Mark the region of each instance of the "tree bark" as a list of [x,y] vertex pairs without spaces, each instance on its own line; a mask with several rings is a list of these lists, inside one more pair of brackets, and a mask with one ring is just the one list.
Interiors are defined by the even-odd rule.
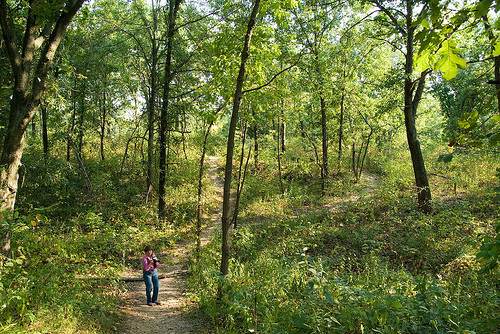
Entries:
[[49,153],[49,143],[48,139],[47,122],[47,108],[44,104],[41,109],[41,122],[42,140],[44,156],[48,159]]
[[326,184],[326,177],[327,179],[329,174],[328,167],[328,148],[327,129],[326,110],[325,99],[321,94],[320,99],[321,117],[322,139],[322,192],[324,195]]
[[351,169],[355,177],[355,179],[357,174],[356,169],[356,162],[355,164],[356,158],[356,153],[355,142],[353,139],[352,146]]
[[340,109],[339,121],[338,140],[338,167],[337,165],[338,174],[342,173],[341,172],[342,155],[343,153],[342,149],[343,135],[344,112],[344,108],[345,90],[343,86],[341,94]]
[[234,206],[232,221],[233,227],[235,230],[237,227],[237,221],[236,212],[239,202],[240,190],[241,178],[242,180],[243,165],[245,154],[245,147],[247,132],[247,123],[245,122],[241,130],[241,151],[240,155],[238,172],[237,183],[236,200]]
[[147,129],[148,129],[147,152],[146,181],[146,202],[148,204],[153,191],[153,170],[154,152],[155,110],[157,96],[157,78],[158,56],[157,34],[158,26],[158,10],[155,0],[151,0],[151,9],[153,24],[151,37],[151,67],[149,68],[150,80],[150,88],[148,94],[147,114],[148,118]]
[[277,152],[278,175],[280,191],[283,196],[284,193],[284,188],[282,174],[281,154],[282,152],[282,143],[281,134],[282,136],[281,125],[282,121],[280,115],[278,116],[277,137],[277,148],[276,146]]
[[76,121],[76,91],[77,87],[76,80],[76,74],[74,80],[74,85],[71,91],[72,109],[71,121],[69,126],[68,127],[68,131],[66,141],[66,161],[70,162],[71,154],[71,150],[73,143],[73,138],[72,138],[75,127]]
[[284,117],[284,100],[282,100],[280,112],[280,118],[281,124],[280,128],[281,148],[281,152],[285,152],[286,150],[286,125]]
[[406,0],[407,9],[406,18],[406,48],[405,69],[404,92],[404,111],[406,132],[408,145],[412,161],[417,191],[417,196],[418,206],[421,211],[428,213],[432,211],[431,200],[431,193],[423,156],[417,134],[415,123],[415,118],[419,100],[420,100],[425,80],[425,74],[419,80],[419,85],[415,99],[413,96],[414,84],[412,80],[413,70],[414,42],[414,33],[415,29],[412,18],[413,12],[413,0]]
[[203,180],[204,168],[204,164],[206,152],[206,148],[210,131],[214,123],[212,120],[208,126],[205,132],[204,139],[201,152],[199,167],[198,183],[197,200],[197,210],[196,233],[196,255],[198,258],[201,250],[201,230],[202,224],[201,220],[202,208],[202,198],[203,186],[202,184]]
[[[260,0],[254,0],[252,10],[249,18],[243,46],[241,54],[239,73],[237,78],[233,101],[233,105],[228,134],[226,159],[223,198],[223,209],[221,222],[222,228],[222,252],[220,269],[221,275],[226,276],[228,273],[228,269],[230,253],[230,229],[231,225],[230,214],[230,200],[232,173],[233,165],[234,141],[236,127],[242,96],[242,91],[245,77],[246,65],[247,60],[250,54],[250,45],[253,29],[256,23],[256,18],[259,10]],[[223,294],[219,287],[219,297]]]
[[[6,211],[10,211],[14,209],[18,185],[18,174],[24,147],[26,128],[36,112],[45,89],[45,83],[49,69],[52,64],[57,49],[71,20],[82,5],[85,0],[74,0],[64,6],[57,19],[50,35],[42,47],[36,68],[32,71],[33,60],[36,54],[36,35],[39,31],[39,25],[33,12],[32,6],[28,6],[25,31],[21,48],[17,46],[16,35],[11,26],[12,18],[10,14],[10,7],[5,0],[0,0],[0,25],[6,53],[12,69],[13,89],[8,124],[6,130],[2,152],[0,156],[0,219]],[[2,252],[8,256],[10,249],[10,237],[8,233],[2,237]]]
[[79,155],[83,160],[83,154],[84,136],[85,114],[85,84],[84,84],[83,88],[84,87],[82,92],[80,92],[81,95],[79,109],[80,110],[78,128],[78,143],[77,150]]
[[323,82],[318,51],[314,49],[315,64],[317,79],[317,86],[319,93],[320,106],[321,118],[322,142],[322,163],[321,180],[322,196],[325,192],[326,183],[326,179],[329,175],[328,164],[328,148],[327,127],[326,104],[324,96],[323,86]]
[[252,148],[253,147],[249,146],[247,155],[246,160],[244,164],[243,171],[241,171],[241,166],[240,169],[239,174],[241,175],[240,179],[238,182],[237,192],[235,201],[234,206],[232,221],[235,230],[237,228],[237,224],[239,213],[239,207],[241,196],[243,189],[247,173],[249,160],[251,154]]
[[106,91],[104,88],[103,92],[102,101],[102,107],[101,105],[102,110],[100,128],[100,154],[101,162],[105,160],[104,144],[105,136],[107,111],[106,102]]
[[182,0],[170,0],[169,4],[168,27],[167,36],[166,55],[163,85],[163,96],[162,107],[160,115],[160,131],[159,174],[159,186],[158,190],[159,194],[158,205],[158,216],[160,220],[164,220],[166,218],[165,205],[165,189],[167,161],[167,145],[168,119],[170,90],[170,85],[173,77],[172,68],[172,58],[173,40],[175,33],[175,24],[178,11]]

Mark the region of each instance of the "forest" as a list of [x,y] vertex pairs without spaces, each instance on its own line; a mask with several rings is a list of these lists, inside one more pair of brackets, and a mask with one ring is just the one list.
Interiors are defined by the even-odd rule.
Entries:
[[[0,334],[29,333],[93,334],[116,333],[496,333],[500,327],[499,287],[500,205],[500,1],[485,0],[0,0]],[[140,260],[147,245],[160,257],[160,304],[147,308]]]

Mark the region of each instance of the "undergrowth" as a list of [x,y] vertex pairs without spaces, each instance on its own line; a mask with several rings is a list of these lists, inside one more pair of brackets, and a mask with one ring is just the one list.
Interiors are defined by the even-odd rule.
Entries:
[[[5,217],[0,224],[2,232],[9,231],[11,235],[11,258],[0,257],[0,333],[107,333],[116,332],[122,315],[117,311],[124,285],[119,276],[124,267],[139,268],[139,261],[144,245],[149,244],[158,250],[169,249],[179,238],[193,238],[196,191],[193,186],[197,177],[197,152],[189,152],[188,160],[182,160],[182,165],[171,168],[168,183],[168,222],[157,222],[154,197],[148,205],[145,201],[145,188],[142,164],[133,161],[127,162],[121,172],[115,167],[120,165],[122,157],[110,155],[106,161],[85,159],[85,171],[89,177],[90,184],[76,162],[69,162],[52,157],[43,160],[41,153],[34,150],[24,155],[24,179],[19,192],[16,212],[10,217]],[[214,205],[208,199],[205,205]]]
[[[326,197],[320,198],[307,181],[300,180],[287,183],[288,191],[283,197],[279,194],[275,174],[264,171],[265,175],[249,176],[243,198],[239,228],[233,233],[230,273],[224,278],[219,277],[220,241],[217,237],[204,251],[199,261],[193,265],[189,285],[193,296],[216,326],[219,333],[491,333],[499,328],[497,288],[498,271],[481,272],[482,263],[477,260],[476,255],[484,239],[493,236],[495,224],[500,212],[496,204],[494,166],[499,162],[488,156],[482,162],[482,167],[470,173],[467,180],[462,180],[456,194],[450,191],[448,179],[433,181],[435,192],[433,215],[425,215],[416,210],[412,185],[402,180],[407,168],[394,163],[381,162],[379,169],[384,173],[371,179],[372,185],[359,187],[348,180],[333,181]],[[464,166],[469,166],[476,157],[460,157]],[[335,189],[339,182],[349,185],[348,192]],[[223,291],[222,300],[216,299],[219,286]],[[445,168],[437,163],[432,168]]]

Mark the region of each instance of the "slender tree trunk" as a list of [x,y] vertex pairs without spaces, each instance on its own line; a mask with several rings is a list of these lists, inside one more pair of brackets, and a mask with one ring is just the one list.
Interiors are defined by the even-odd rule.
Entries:
[[[404,111],[407,140],[411,156],[417,190],[418,208],[424,212],[428,213],[432,211],[431,200],[431,193],[428,180],[423,156],[417,134],[415,123],[415,116],[420,96],[413,97],[413,87],[414,85],[412,80],[413,68],[414,44],[414,33],[415,29],[412,18],[413,6],[412,0],[406,0],[407,7],[406,22],[406,29],[407,33],[406,44],[406,57],[405,70],[404,93]],[[423,85],[425,81],[425,75],[420,80],[421,88],[423,91]],[[417,94],[419,90],[417,87]]]
[[164,220],[166,215],[165,208],[165,185],[167,169],[167,143],[168,121],[170,86],[173,76],[171,67],[172,65],[172,58],[173,40],[175,33],[175,24],[178,10],[182,0],[170,0],[169,5],[167,40],[166,51],[165,70],[164,75],[163,100],[160,118],[160,138],[159,185],[159,190],[158,215],[160,220]]
[[181,121],[182,126],[181,133],[182,147],[185,161],[186,160],[188,159],[186,149],[186,138],[185,134],[187,130],[187,124],[186,120],[185,113],[183,113],[182,122]]
[[326,104],[324,96],[324,91],[322,75],[320,64],[318,51],[314,49],[314,55],[316,63],[315,66],[316,67],[317,81],[318,81],[317,86],[319,93],[320,105],[321,119],[322,141],[322,165],[321,178],[322,196],[325,193],[326,181],[329,175],[328,164],[328,148],[327,127]]
[[356,166],[355,171],[356,169],[356,174],[355,176],[356,182],[359,182],[359,178],[361,174],[360,170],[361,162],[360,164],[362,154],[365,147],[365,143],[363,137],[362,139],[361,144],[358,154],[357,152]]
[[[253,29],[256,23],[256,18],[259,10],[260,0],[254,0],[251,14],[249,18],[243,46],[241,54],[241,58],[239,72],[237,79],[233,101],[233,105],[228,134],[224,184],[223,199],[223,208],[221,226],[222,224],[222,252],[220,269],[221,275],[226,276],[228,273],[228,269],[230,253],[230,229],[231,225],[230,216],[230,201],[231,185],[233,164],[234,140],[239,111],[242,97],[242,91],[245,77],[246,65],[247,60],[250,54],[250,43]],[[223,296],[221,286],[219,289],[219,297]]]
[[47,122],[47,109],[45,105],[41,107],[41,125],[42,137],[43,151],[46,158],[49,156],[49,143],[48,139]]
[[237,221],[236,215],[236,211],[237,203],[239,202],[240,186],[242,177],[244,157],[245,157],[245,147],[247,130],[247,126],[246,122],[245,122],[241,130],[241,151],[240,155],[238,172],[237,183],[236,200],[234,206],[233,215],[232,220],[233,228],[236,228],[236,219]]
[[72,112],[70,126],[69,124],[68,131],[66,141],[66,161],[70,162],[71,154],[71,150],[73,143],[73,133],[75,128],[76,122],[76,92],[77,86],[76,81],[76,77],[75,75],[74,81],[74,85],[71,93],[72,107]]
[[351,169],[353,173],[353,174],[356,178],[356,174],[357,175],[355,162],[356,156],[355,141],[353,141],[352,144],[352,150],[351,165]]
[[322,139],[322,193],[324,194],[326,183],[326,177],[327,179],[329,174],[328,167],[328,146],[327,131],[326,110],[325,99],[321,95],[320,99],[321,117]]
[[[364,150],[363,156],[361,160],[361,163],[359,167],[357,180],[359,181],[361,179],[362,173],[368,150],[371,139],[373,132],[373,130],[370,130],[370,132],[367,138],[367,141]],[[361,155],[361,150],[360,153]]]
[[78,153],[83,160],[83,154],[82,154],[84,142],[84,134],[85,112],[85,85],[84,88],[81,94],[80,106],[79,107],[80,111],[78,129],[78,145],[77,147]]
[[101,161],[105,161],[104,142],[105,138],[106,122],[107,111],[106,102],[106,91],[104,90],[103,89],[102,106],[101,122],[100,127],[100,155]]
[[242,172],[240,167],[240,173],[242,173],[241,179],[238,183],[237,192],[234,207],[232,219],[233,225],[235,229],[237,228],[237,224],[239,213],[239,207],[241,196],[243,189],[248,169],[248,165],[252,149],[252,148],[253,147],[249,146],[247,155],[246,160],[244,164],[243,170]]
[[344,88],[342,88],[340,104],[339,126],[338,135],[338,164],[337,169],[339,174],[341,173],[342,157],[343,152],[342,150],[343,134],[344,112],[344,106],[345,92]]
[[280,111],[280,116],[281,124],[280,128],[281,146],[281,152],[285,152],[286,150],[286,125],[284,115],[284,100],[282,100],[282,105]]
[[155,4],[155,0],[151,0],[151,7],[153,22],[153,30],[154,34],[151,40],[152,45],[151,54],[150,83],[150,88],[148,102],[148,135],[147,150],[146,195],[146,202],[149,203],[150,197],[152,195],[153,187],[153,171],[154,149],[154,132],[155,128],[154,124],[156,100],[157,80],[157,67],[158,49],[156,35],[158,24],[158,12]]
[[280,131],[281,129],[281,125],[282,121],[280,116],[278,116],[278,123],[277,130],[278,128],[277,135],[277,154],[278,174],[280,191],[283,196],[284,192],[284,188],[282,174],[281,154],[282,144],[281,136],[282,132]]
[[198,258],[201,250],[201,230],[202,224],[201,220],[202,208],[202,196],[203,188],[202,181],[203,183],[204,165],[205,157],[206,153],[206,149],[209,135],[214,122],[212,121],[208,126],[205,132],[201,153],[199,165],[198,185],[197,198],[197,210],[196,233],[196,254]]

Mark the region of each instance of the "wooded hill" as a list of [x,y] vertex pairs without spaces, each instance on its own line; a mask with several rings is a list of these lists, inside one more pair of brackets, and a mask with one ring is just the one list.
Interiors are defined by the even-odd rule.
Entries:
[[[500,53],[498,3],[493,1],[345,0],[166,0],[57,0],[0,1],[0,135],[2,139],[0,177],[0,333],[106,333],[118,330],[122,315],[117,312],[123,284],[118,275],[126,266],[134,266],[146,243],[165,252],[181,239],[194,245],[187,278],[190,296],[215,333],[493,333],[499,328],[497,299],[499,232]],[[221,217],[211,243],[201,248],[200,234],[217,211]],[[219,162],[222,198],[206,173],[208,155]]]

